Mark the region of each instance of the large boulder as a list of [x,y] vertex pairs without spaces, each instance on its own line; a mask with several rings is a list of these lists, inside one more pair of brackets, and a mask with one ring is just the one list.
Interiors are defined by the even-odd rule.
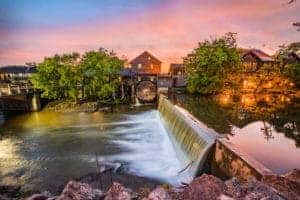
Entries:
[[265,176],[262,178],[262,182],[267,184],[271,186],[280,192],[282,196],[283,196],[287,199],[296,200],[300,200],[300,170],[294,170],[284,175],[269,175]]
[[147,200],[171,200],[171,198],[166,190],[162,187],[158,187],[152,191],[149,195]]
[[120,184],[115,182],[114,182],[108,191],[106,195],[104,200],[131,200],[133,195],[132,196],[132,191],[126,188]]
[[278,191],[266,184],[258,181],[256,180],[252,180],[246,183],[243,183],[238,180],[239,179],[233,178],[225,182],[225,191],[224,189],[225,194],[235,199],[241,199],[254,200],[258,199],[273,200],[283,200],[283,198],[280,193],[279,191]]
[[39,194],[34,194],[31,196],[25,199],[28,200],[47,200],[51,198],[53,196],[48,192],[44,192]]
[[66,186],[61,194],[57,199],[58,200],[98,200],[104,197],[104,195],[102,191],[100,190],[91,188],[91,186],[85,183],[82,183],[74,181],[70,181]]
[[186,200],[214,200],[219,198],[223,193],[225,185],[224,184],[220,179],[216,177],[211,175],[203,174],[203,175],[199,177],[194,179],[191,184],[190,184],[183,190],[181,199],[182,198]]

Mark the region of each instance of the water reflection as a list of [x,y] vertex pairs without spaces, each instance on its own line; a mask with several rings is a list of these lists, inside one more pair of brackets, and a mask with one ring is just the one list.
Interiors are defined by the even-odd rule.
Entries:
[[192,96],[174,94],[169,97],[176,104],[190,111],[195,116],[203,122],[209,127],[220,133],[228,135],[230,140],[237,145],[242,147],[248,153],[259,160],[272,170],[279,173],[283,173],[294,168],[300,168],[300,105],[298,100],[292,101],[291,97],[282,95],[274,95],[264,94],[260,95],[246,94],[239,96],[232,96],[228,91],[214,98],[203,98]]
[[50,190],[49,189],[57,188],[68,180],[77,178],[91,172],[96,172],[96,153],[100,162],[119,162],[123,163],[130,173],[159,180],[173,184],[177,181],[184,181],[185,177],[180,180],[177,176],[179,171],[186,165],[178,159],[175,150],[160,120],[157,110],[139,107],[139,110],[134,109],[130,110],[119,108],[115,112],[104,114],[99,112],[93,113],[56,113],[44,112],[24,114],[7,119],[0,128],[0,184],[11,185],[24,185],[24,189]]

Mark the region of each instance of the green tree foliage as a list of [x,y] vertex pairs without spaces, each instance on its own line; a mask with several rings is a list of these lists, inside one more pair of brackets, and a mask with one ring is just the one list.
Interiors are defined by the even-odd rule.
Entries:
[[97,100],[95,99],[110,99],[115,97],[115,93],[117,92],[119,83],[119,73],[124,62],[118,58],[113,52],[109,52],[106,50],[101,48],[97,51],[86,52],[82,57],[77,53],[58,55],[44,59],[44,61],[37,66],[37,73],[32,76],[31,81],[36,89],[41,89],[43,97],[51,99],[73,100],[75,101],[80,98]]
[[226,35],[220,38],[211,40],[207,40],[199,43],[197,48],[195,48],[191,54],[187,55],[184,59],[184,65],[186,69],[187,75],[187,88],[189,92],[193,93],[208,94],[212,94],[218,92],[225,84],[228,76],[233,72],[239,70],[240,64],[240,57],[238,52],[236,48],[236,38],[234,33],[227,33]]
[[81,61],[79,66],[79,70],[82,75],[81,79],[82,83],[82,89],[83,95],[92,98],[99,98],[104,99],[113,97],[118,88],[120,82],[119,77],[120,71],[124,63],[124,61],[118,58],[113,52],[109,52],[103,48],[98,51],[91,51],[84,54]]
[[290,55],[295,54],[293,55],[298,54],[299,57],[300,47],[300,42],[295,42],[297,43],[292,43],[288,45],[281,45],[277,55],[277,59],[280,64],[281,68],[281,73],[287,77],[292,79],[293,82],[299,87],[300,87],[300,63],[298,59],[298,61]]

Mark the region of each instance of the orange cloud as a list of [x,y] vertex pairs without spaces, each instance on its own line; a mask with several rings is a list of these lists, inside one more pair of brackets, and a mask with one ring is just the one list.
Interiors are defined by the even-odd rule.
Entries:
[[[220,0],[210,1],[198,1],[194,0],[182,1],[172,1],[150,9],[146,11],[133,13],[125,15],[121,15],[117,18],[111,19],[99,19],[99,22],[80,24],[63,27],[47,28],[22,32],[12,32],[6,39],[8,44],[14,44],[4,49],[0,47],[0,64],[6,64],[23,63],[29,61],[41,61],[43,57],[59,53],[76,51],[82,52],[103,47],[115,50],[120,55],[125,55],[128,59],[132,59],[136,55],[145,50],[149,50],[163,61],[167,63],[174,62],[182,62],[182,57],[188,53],[196,46],[198,41],[209,38],[211,36],[219,36],[229,31],[237,32],[239,37],[239,46],[261,48],[272,54],[280,44],[299,40],[299,32],[295,31],[291,24],[295,18],[300,18],[299,10],[300,10],[299,4],[292,6],[285,6],[278,1],[268,0],[264,1],[258,0],[251,0],[247,1],[233,0],[224,2]],[[0,31],[0,38],[4,37],[3,31]]]

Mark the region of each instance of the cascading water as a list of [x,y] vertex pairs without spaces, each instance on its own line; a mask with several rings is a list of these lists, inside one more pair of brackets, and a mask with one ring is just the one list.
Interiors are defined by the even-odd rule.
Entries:
[[139,100],[136,96],[135,98],[135,102],[134,106],[138,107],[142,105],[142,102],[141,104]]
[[169,133],[179,157],[187,165],[179,173],[189,174],[191,177],[195,177],[198,172],[202,170],[205,159],[206,159],[210,149],[213,145],[217,136],[216,133],[209,129],[204,127],[196,120],[191,117],[188,112],[179,107],[175,106],[168,100],[164,96],[160,96],[159,101],[159,109],[162,120]]

